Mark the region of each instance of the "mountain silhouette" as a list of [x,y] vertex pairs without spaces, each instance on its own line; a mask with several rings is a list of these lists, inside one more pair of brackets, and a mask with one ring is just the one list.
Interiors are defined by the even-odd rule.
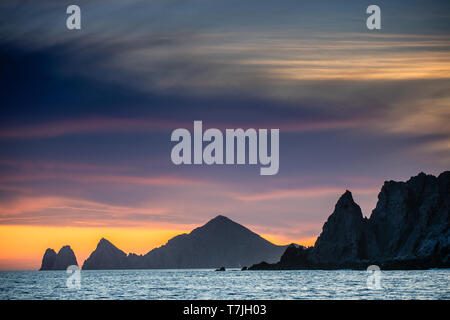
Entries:
[[68,266],[73,265],[78,265],[75,255],[72,249],[68,246],[63,246],[57,254],[53,249],[50,248],[45,251],[42,262],[40,270],[66,270]]
[[450,268],[450,171],[442,172],[438,177],[421,173],[405,182],[386,181],[378,196],[378,202],[369,219],[363,217],[360,207],[355,203],[351,194],[348,190],[340,197],[333,212],[324,225],[322,232],[313,247],[289,246],[284,253],[278,263],[272,264],[264,262],[251,266],[251,270],[268,269],[340,269],[345,268],[364,269],[372,264],[377,265],[383,269],[405,269]]
[[84,263],[83,265],[83,269],[125,269],[129,267],[128,264],[127,254],[113,245],[113,244],[106,239],[102,238],[99,242],[96,248]]
[[253,264],[262,260],[277,262],[287,246],[277,246],[241,225],[224,216],[219,215],[208,222],[204,225],[193,230],[188,234],[181,234],[171,239],[164,245],[151,251],[144,255],[137,255],[132,253],[128,255],[116,247],[106,239],[101,239],[96,248],[86,260],[83,265],[83,269],[142,269],[165,268],[215,268],[219,266],[232,267],[240,267]]
[[[127,254],[102,237],[95,249],[83,264],[83,269],[125,269],[242,267],[251,265],[248,270],[275,269],[340,269],[344,268],[363,269],[372,264],[378,265],[383,269],[405,269],[450,268],[450,171],[445,171],[437,177],[421,173],[405,182],[386,181],[379,194],[376,207],[369,218],[364,217],[358,204],[356,204],[350,191],[346,191],[338,200],[332,213],[327,220],[314,246],[308,248],[293,244],[287,247],[274,245],[248,229],[224,216],[218,216],[187,234],[181,234],[169,240],[166,244],[143,255]],[[76,258],[69,246],[64,246],[57,255],[53,249],[47,249],[43,258],[41,270],[65,269],[69,264],[76,264]]]

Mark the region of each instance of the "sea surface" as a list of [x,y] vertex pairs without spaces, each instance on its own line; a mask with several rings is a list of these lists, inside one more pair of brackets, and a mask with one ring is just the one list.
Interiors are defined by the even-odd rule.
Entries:
[[79,275],[75,273],[69,274],[65,271],[0,271],[0,299],[174,299],[346,299],[450,299],[450,269],[418,271],[381,271],[378,283],[373,279],[374,274],[366,271],[341,270],[335,271],[304,271],[251,271],[229,270],[222,272],[204,269],[193,270],[131,270],[81,271]]

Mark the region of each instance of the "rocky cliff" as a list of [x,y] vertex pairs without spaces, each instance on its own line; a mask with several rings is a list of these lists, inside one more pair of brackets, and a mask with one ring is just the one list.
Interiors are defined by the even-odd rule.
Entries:
[[265,263],[254,265],[249,269],[310,269],[365,268],[371,264],[376,264],[385,269],[418,269],[438,267],[450,267],[450,171],[445,171],[437,177],[421,173],[406,182],[386,181],[379,194],[377,204],[369,219],[363,217],[360,208],[354,201],[350,192],[346,191],[338,201],[333,212],[324,225],[323,229],[314,246],[309,248],[290,246],[283,255],[278,263],[273,264]]
[[72,249],[68,246],[63,246],[57,254],[53,249],[47,249],[44,254],[40,270],[66,270],[68,266],[73,265],[78,265],[75,255]]
[[40,270],[53,270],[53,266],[54,266],[57,254],[56,253],[53,249],[49,248],[45,251],[43,258]]
[[[83,265],[83,269],[101,269],[192,268],[240,267],[264,261],[248,269],[331,269],[348,268],[363,269],[374,263],[384,269],[414,269],[450,267],[450,171],[445,171],[437,177],[421,173],[406,182],[385,181],[378,198],[378,202],[369,219],[363,217],[360,207],[354,202],[351,192],[347,190],[337,202],[314,246],[309,248],[293,245],[287,247],[274,245],[243,226],[223,216],[218,216],[207,223],[188,234],[182,234],[171,239],[164,245],[151,251],[144,255],[127,254],[105,239],[101,239],[96,248]],[[43,258],[41,270],[57,270],[66,269],[68,265],[77,264],[75,256],[69,246],[64,246],[57,255],[53,249],[47,249]]]
[[127,254],[113,245],[113,244],[106,239],[102,238],[99,242],[95,250],[91,254],[85,261],[83,265],[82,269],[125,269],[130,268],[129,262],[127,258]]

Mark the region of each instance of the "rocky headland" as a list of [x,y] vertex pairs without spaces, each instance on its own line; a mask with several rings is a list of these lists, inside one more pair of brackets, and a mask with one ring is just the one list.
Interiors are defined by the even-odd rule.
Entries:
[[372,264],[378,265],[381,269],[413,269],[446,268],[450,267],[450,171],[442,172],[438,177],[421,173],[406,182],[386,181],[379,194],[376,207],[369,218],[363,217],[360,207],[354,201],[350,191],[346,191],[337,202],[334,210],[324,225],[321,233],[313,247],[306,248],[301,246],[292,245],[287,248],[279,262],[273,264],[264,262],[251,266],[249,270],[321,269],[340,269],[344,268],[363,269]]

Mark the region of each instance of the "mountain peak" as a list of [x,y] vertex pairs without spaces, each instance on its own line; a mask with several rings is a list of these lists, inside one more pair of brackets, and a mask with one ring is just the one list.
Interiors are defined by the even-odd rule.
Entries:
[[109,241],[105,238],[101,238],[97,246],[97,247],[85,261],[82,268],[85,269],[124,269],[128,267],[128,264],[126,260],[127,254],[119,249]]
[[[72,252],[72,250],[70,246],[71,245],[66,245],[62,247],[61,248],[58,253],[58,254],[66,252]],[[51,250],[53,250],[52,248]]]
[[97,248],[106,247],[115,247],[111,242],[106,239],[102,237],[98,243]]
[[52,254],[56,255],[56,254],[55,250],[51,248],[47,248],[45,252],[45,254],[51,254],[54,255]]
[[209,221],[210,222],[220,222],[224,223],[223,222],[227,223],[231,222],[236,223],[227,217],[222,215],[217,215],[217,216]]
[[236,267],[252,264],[262,260],[273,262],[278,260],[286,246],[276,246],[243,226],[222,215],[218,215],[203,225],[193,230],[188,234],[179,235],[171,239],[164,245],[149,252],[145,256],[127,255],[103,237],[97,247],[83,264],[83,270],[97,269],[157,268],[211,268],[219,266]]
[[102,237],[97,245],[96,251],[103,252],[107,251],[108,252],[115,252],[121,254],[119,255],[125,254],[123,251],[116,247],[113,243],[106,239]]
[[225,216],[221,215],[217,215],[217,216],[210,220],[202,226],[197,228],[193,230],[194,233],[200,231],[200,230],[204,231],[208,230],[214,232],[224,232],[227,230],[238,230],[242,231],[251,232],[250,230],[238,223]]
[[352,194],[349,190],[346,190],[344,194],[340,197],[336,204],[333,213],[329,217],[327,221],[333,224],[339,221],[339,223],[347,224],[348,219],[359,221],[357,223],[364,218],[362,214],[361,209],[358,204],[354,200]]
[[336,204],[336,208],[347,208],[348,206],[356,204],[354,201],[352,194],[349,190],[346,190],[344,194],[341,196]]

